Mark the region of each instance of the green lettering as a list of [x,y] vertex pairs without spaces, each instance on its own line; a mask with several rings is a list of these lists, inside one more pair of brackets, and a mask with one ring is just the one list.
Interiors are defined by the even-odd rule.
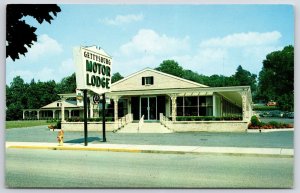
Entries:
[[102,65],[102,70],[101,68],[102,75],[105,75],[106,71],[106,69],[104,65]]
[[98,74],[101,75],[101,68],[102,66],[99,62],[98,64]]
[[101,79],[101,84],[102,88],[105,88],[105,78],[103,76]]
[[86,81],[87,85],[91,85],[90,81],[89,80],[89,74],[87,72],[86,77]]
[[106,78],[106,86],[105,84],[106,89],[110,89],[110,84],[109,86],[110,80],[109,78]]
[[91,85],[94,86],[95,86],[95,76],[93,74],[91,77]]
[[92,61],[90,61],[86,60],[86,71],[92,72],[92,69],[93,65]]
[[110,67],[108,65],[106,68],[106,76],[109,76],[110,78]]
[[95,61],[93,64],[93,72],[96,73],[97,71],[97,63]]
[[96,87],[100,87],[101,83],[101,80],[99,76],[96,76]]

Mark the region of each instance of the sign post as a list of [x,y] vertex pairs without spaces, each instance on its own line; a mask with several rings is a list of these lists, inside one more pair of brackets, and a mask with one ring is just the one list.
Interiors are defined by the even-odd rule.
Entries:
[[103,142],[106,142],[106,130],[105,125],[106,127],[105,123],[106,119],[105,121],[105,113],[106,115],[105,109],[105,105],[106,101],[105,97],[105,93],[103,93],[102,96],[102,121],[103,135]]
[[83,90],[84,96],[84,145],[87,146],[88,144],[88,139],[87,141],[88,136],[87,123],[87,90]]
[[98,97],[93,97],[94,102],[100,99],[99,95],[102,94],[104,98],[102,104],[103,108],[102,112],[103,124],[103,142],[107,141],[106,140],[105,131],[105,93],[110,92],[111,78],[111,70],[112,58],[102,49],[95,46],[85,47],[79,46],[81,47],[75,47],[73,50],[74,59],[76,68],[76,79],[77,89],[83,91],[84,97],[84,130],[85,146],[89,145],[88,144],[87,136],[88,134],[87,121],[87,92],[88,90],[98,94]]

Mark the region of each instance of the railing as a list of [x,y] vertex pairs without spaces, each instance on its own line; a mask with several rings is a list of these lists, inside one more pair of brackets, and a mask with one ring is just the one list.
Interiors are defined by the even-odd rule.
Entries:
[[125,116],[118,119],[116,123],[116,127],[115,129],[117,130],[123,127],[129,123],[131,123],[133,120],[133,114],[129,114],[125,115]]
[[144,115],[142,115],[141,119],[139,121],[137,130],[139,131],[141,128],[144,122]]
[[158,114],[160,115],[160,123],[163,125],[168,129],[170,129],[169,124],[173,123],[172,122],[169,118],[163,115],[163,113]]

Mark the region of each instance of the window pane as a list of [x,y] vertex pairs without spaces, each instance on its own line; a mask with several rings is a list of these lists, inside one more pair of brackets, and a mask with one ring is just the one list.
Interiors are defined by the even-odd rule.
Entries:
[[183,105],[183,97],[177,97],[176,101],[177,105],[177,107],[180,106],[182,107]]
[[185,107],[184,111],[185,110],[184,112],[185,116],[198,116],[198,108],[196,107]]
[[198,104],[198,97],[184,97],[184,106],[197,106]]
[[183,116],[183,107],[177,107],[177,116]]
[[206,105],[206,97],[204,96],[199,96],[199,106],[201,107],[205,107]]
[[213,110],[212,106],[208,107],[206,109],[206,116],[213,116]]
[[207,106],[213,106],[213,101],[212,96],[207,96],[206,98],[206,102]]

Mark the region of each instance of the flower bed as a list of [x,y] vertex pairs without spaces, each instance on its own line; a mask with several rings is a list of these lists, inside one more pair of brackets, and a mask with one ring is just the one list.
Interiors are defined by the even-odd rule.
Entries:
[[260,121],[256,116],[252,116],[251,121],[251,123],[249,123],[248,128],[249,129],[270,129],[287,128],[294,128],[293,124],[280,123],[280,122],[273,121],[266,123]]

